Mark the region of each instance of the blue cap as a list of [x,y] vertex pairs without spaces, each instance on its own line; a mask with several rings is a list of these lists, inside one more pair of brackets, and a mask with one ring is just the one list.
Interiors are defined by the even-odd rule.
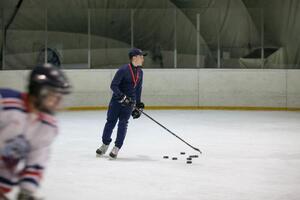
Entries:
[[144,52],[140,49],[136,48],[132,48],[129,52],[128,54],[130,59],[131,58],[134,56],[143,55],[143,56],[147,56],[147,53]]

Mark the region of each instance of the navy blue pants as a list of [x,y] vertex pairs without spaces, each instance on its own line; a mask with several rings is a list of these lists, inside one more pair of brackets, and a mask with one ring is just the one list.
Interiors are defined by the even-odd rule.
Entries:
[[111,137],[114,128],[118,120],[118,125],[117,136],[115,142],[115,146],[119,148],[121,148],[123,144],[126,135],[128,123],[128,121],[131,115],[133,108],[132,106],[124,106],[120,104],[117,100],[112,99],[110,102],[109,107],[107,114],[107,121],[104,128],[102,138],[102,142],[107,145],[109,145],[112,140]]

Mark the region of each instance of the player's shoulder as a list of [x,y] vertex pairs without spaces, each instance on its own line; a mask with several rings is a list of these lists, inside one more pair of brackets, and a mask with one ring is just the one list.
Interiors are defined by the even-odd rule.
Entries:
[[125,71],[129,69],[128,66],[128,64],[123,64],[125,65],[120,66],[118,70],[123,71]]
[[22,99],[22,93],[19,91],[11,89],[5,88],[0,88],[0,94],[2,98],[9,98],[18,99]]
[[3,88],[0,88],[0,103],[1,103],[4,110],[18,110],[25,111],[25,104],[23,100],[24,94],[21,92],[16,90]]

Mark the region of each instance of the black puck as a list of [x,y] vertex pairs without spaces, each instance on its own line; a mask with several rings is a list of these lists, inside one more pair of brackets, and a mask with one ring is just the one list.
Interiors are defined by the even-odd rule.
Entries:
[[193,158],[198,158],[200,156],[196,155],[191,155],[188,157]]
[[180,152],[181,155],[185,155],[185,152]]
[[164,159],[168,159],[170,157],[168,156],[163,156]]
[[185,163],[190,164],[192,164],[192,162],[193,161],[189,160]]
[[193,159],[190,157],[188,157],[187,160],[191,161]]
[[177,160],[177,157],[172,157],[172,160]]

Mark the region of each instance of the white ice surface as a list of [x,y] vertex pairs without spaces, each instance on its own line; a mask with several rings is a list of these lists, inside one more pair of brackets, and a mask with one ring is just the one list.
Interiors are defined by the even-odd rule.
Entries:
[[[96,158],[95,151],[101,143],[101,136],[106,117],[106,111],[82,112],[65,112],[58,115],[60,123],[60,134],[54,144],[49,164],[40,193],[48,200],[124,200],[266,200],[300,200],[300,112],[222,111],[198,111],[145,111],[150,115],[191,144],[203,151],[203,155],[193,160],[193,164],[189,165],[185,163],[187,156],[196,152],[153,122],[144,116],[136,120],[130,119],[127,135],[122,149],[117,160],[111,161],[107,157]],[[177,161],[162,159],[164,155],[179,157]],[[186,151],[187,155],[180,155],[181,151]]]

